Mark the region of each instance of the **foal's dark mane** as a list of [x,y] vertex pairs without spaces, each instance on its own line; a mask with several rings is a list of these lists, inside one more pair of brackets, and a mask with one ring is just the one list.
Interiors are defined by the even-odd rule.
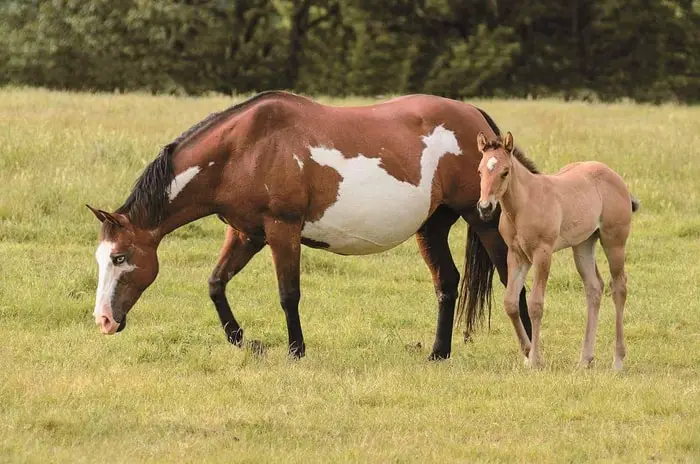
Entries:
[[117,213],[125,214],[137,227],[148,228],[155,227],[164,220],[168,203],[168,192],[170,184],[174,177],[172,159],[178,148],[186,141],[214,127],[231,115],[268,96],[286,94],[278,91],[266,91],[258,94],[240,103],[234,105],[222,111],[213,113],[184,132],[173,141],[162,147],[156,159],[147,166],[135,183],[133,189],[123,205],[116,210]]
[[[481,109],[477,108],[499,139],[488,141],[483,151],[494,149],[502,148],[503,146],[502,136],[500,130],[491,117]],[[521,149],[515,146],[513,152],[513,154],[519,162],[528,169],[531,173],[539,174],[540,172],[533,161],[529,158],[526,155]]]

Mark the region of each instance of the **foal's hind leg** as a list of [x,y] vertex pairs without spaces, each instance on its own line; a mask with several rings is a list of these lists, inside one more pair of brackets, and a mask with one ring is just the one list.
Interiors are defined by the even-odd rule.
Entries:
[[263,241],[254,241],[244,234],[228,227],[226,231],[226,239],[220,254],[219,260],[209,280],[209,293],[229,342],[240,347],[243,340],[243,331],[234,317],[226,297],[225,288],[230,279],[243,269],[253,256],[265,246]]
[[620,371],[623,367],[623,363],[626,353],[623,330],[623,324],[624,310],[627,294],[627,276],[625,270],[625,243],[629,230],[628,226],[626,229],[615,231],[617,233],[601,233],[601,242],[607,257],[611,274],[611,286],[612,296],[616,310],[615,339],[615,348],[613,366],[613,370]]
[[456,212],[442,205],[434,213],[417,232],[416,237],[422,255],[431,272],[438,303],[438,313],[436,335],[433,347],[429,359],[434,360],[446,359],[450,357],[454,312],[459,282],[459,273],[454,263],[448,244],[448,237],[450,229],[459,216]]
[[587,304],[587,320],[580,362],[582,367],[589,367],[594,359],[594,349],[600,304],[604,285],[595,261],[595,248],[598,237],[598,233],[592,235],[585,241],[573,248],[573,255],[577,270],[583,281],[584,285]]

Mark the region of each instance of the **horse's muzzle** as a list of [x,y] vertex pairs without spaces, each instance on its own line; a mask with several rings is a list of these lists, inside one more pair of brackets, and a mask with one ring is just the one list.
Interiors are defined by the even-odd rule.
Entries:
[[120,332],[125,328],[126,324],[126,314],[123,318],[122,321],[118,322],[110,316],[103,315],[97,319],[96,322],[99,327],[102,334],[109,335]]

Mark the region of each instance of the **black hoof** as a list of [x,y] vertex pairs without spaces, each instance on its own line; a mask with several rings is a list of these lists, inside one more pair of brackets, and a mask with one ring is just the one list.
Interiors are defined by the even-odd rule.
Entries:
[[228,342],[240,348],[244,347],[243,346],[243,330],[239,327],[238,329],[229,331],[230,330],[226,330],[226,334]]
[[431,361],[438,361],[445,360],[450,358],[451,354],[450,352],[440,352],[434,351],[429,355],[428,360]]
[[302,345],[292,344],[289,347],[289,355],[294,359],[299,359],[305,356],[305,343],[300,344]]

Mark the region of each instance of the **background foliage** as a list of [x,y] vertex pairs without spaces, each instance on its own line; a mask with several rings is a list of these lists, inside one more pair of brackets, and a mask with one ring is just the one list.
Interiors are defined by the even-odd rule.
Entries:
[[511,2],[496,0],[199,0],[4,0],[0,5],[0,82],[62,89],[114,91],[143,90],[154,92],[198,94],[213,91],[230,94],[277,88],[292,89],[302,93],[336,95],[374,95],[390,93],[426,92],[457,98],[499,96],[529,97],[558,96],[567,98],[612,100],[621,97],[656,102],[667,100],[698,102],[700,93],[700,0],[550,0]]

